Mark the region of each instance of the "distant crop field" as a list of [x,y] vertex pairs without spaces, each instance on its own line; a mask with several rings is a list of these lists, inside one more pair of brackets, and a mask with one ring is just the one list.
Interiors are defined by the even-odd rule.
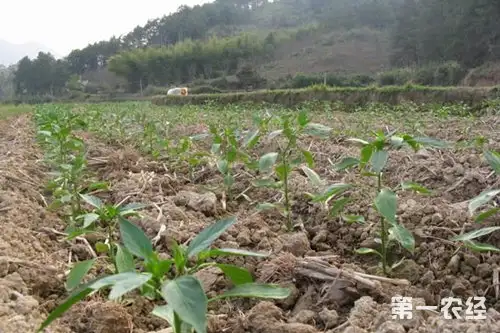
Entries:
[[[168,327],[196,328],[196,332],[322,332],[342,327],[369,328],[383,316],[385,321],[400,325],[390,314],[391,297],[402,295],[437,306],[448,297],[484,296],[485,307],[499,309],[497,291],[489,287],[498,276],[500,257],[499,197],[500,191],[500,102],[491,100],[480,115],[467,103],[439,104],[406,102],[395,104],[368,103],[345,110],[344,105],[311,101],[292,107],[207,103],[198,105],[158,106],[148,102],[34,105],[31,116],[22,115],[31,108],[1,107],[0,137],[0,242],[7,268],[0,280],[7,290],[21,290],[26,295],[7,299],[6,318],[15,318],[19,332],[29,332],[41,326],[56,332],[82,332],[77,327],[93,332],[157,332]],[[408,328],[431,333],[436,325],[463,332],[477,324],[473,321],[437,321],[431,316],[423,316],[417,321],[407,321]],[[488,312],[481,323],[500,333],[500,323]],[[28,299],[36,305],[21,313],[17,309]],[[0,322],[0,332],[11,328]]]

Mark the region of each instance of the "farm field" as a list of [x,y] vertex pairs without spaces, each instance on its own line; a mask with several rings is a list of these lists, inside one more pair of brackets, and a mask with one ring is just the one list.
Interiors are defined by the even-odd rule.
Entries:
[[[313,333],[418,332],[500,332],[500,227],[497,222],[500,215],[500,106],[495,101],[478,116],[470,107],[459,103],[446,106],[407,103],[391,106],[372,104],[346,113],[339,104],[308,103],[292,109],[266,105],[215,105],[155,106],[147,102],[98,104],[49,104],[33,106],[31,113],[0,106],[0,333],[36,332],[50,313],[61,315],[46,328],[47,333],[145,333],[197,328],[197,332]],[[468,297],[485,296],[485,319],[444,319],[441,301],[451,296],[461,300],[465,311]],[[392,319],[391,298],[399,295],[413,298],[413,305],[438,306],[437,310],[414,310],[412,319]],[[74,303],[64,314],[59,306]]]

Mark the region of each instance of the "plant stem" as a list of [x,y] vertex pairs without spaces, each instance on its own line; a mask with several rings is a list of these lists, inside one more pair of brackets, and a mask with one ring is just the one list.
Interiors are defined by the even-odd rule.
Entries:
[[[380,221],[381,226],[381,230],[382,256],[382,266],[384,275],[388,275],[387,272],[387,227],[385,219],[382,215]],[[377,193],[381,193],[380,192],[382,188],[381,179],[381,173],[380,171],[377,175]]]
[[[287,221],[287,229],[288,231],[292,231],[293,227],[292,219],[290,210],[289,188],[288,187],[288,175],[289,171],[288,160],[288,153],[286,150],[283,155],[282,161],[284,168],[284,187],[285,205],[285,209]],[[287,149],[288,151],[288,146]]]

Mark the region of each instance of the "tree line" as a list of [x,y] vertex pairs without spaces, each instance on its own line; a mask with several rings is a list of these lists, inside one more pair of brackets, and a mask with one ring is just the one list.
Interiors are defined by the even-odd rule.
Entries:
[[500,58],[500,0],[276,0],[272,2],[265,0],[217,0],[212,3],[192,7],[182,6],[173,14],[149,21],[143,26],[138,26],[126,35],[112,38],[89,45],[83,49],[73,50],[65,59],[57,60],[50,54],[40,53],[36,59],[22,58],[13,75],[13,85],[16,93],[21,95],[52,94],[63,94],[68,88],[68,81],[74,81],[74,76],[105,69],[127,80],[129,91],[136,91],[148,85],[163,85],[176,82],[188,82],[198,78],[208,79],[234,73],[243,63],[254,62],[267,57],[272,57],[274,49],[282,42],[294,38],[300,38],[307,29],[300,31],[299,27],[313,24],[316,30],[326,31],[364,27],[386,31],[390,34],[392,42],[391,64],[397,67],[418,66],[454,60],[467,69]]

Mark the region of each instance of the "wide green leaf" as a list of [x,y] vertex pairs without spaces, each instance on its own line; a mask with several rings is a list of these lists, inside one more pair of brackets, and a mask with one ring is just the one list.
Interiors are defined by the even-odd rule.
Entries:
[[276,162],[278,157],[278,153],[274,152],[272,152],[264,155],[260,158],[259,163],[259,171],[262,173],[267,173],[271,171]]
[[489,234],[498,230],[500,230],[500,226],[497,226],[493,227],[487,227],[479,229],[460,235],[456,236],[451,239],[453,241],[469,241]]
[[156,306],[154,307],[151,313],[152,314],[167,321],[172,328],[174,325],[174,312],[172,308],[172,307],[167,304],[168,305]]
[[397,202],[397,198],[395,193],[390,190],[386,189],[382,189],[379,193],[375,199],[375,205],[380,214],[389,222],[394,225],[396,224]]
[[119,244],[117,244],[117,251],[115,259],[115,261],[118,271],[118,273],[122,273],[126,272],[135,271],[135,264],[134,259],[131,253],[125,248],[124,248]]
[[214,301],[214,300],[235,297],[262,298],[265,299],[284,299],[288,297],[291,293],[290,289],[277,286],[269,284],[251,283],[238,285],[222,294],[210,299],[210,301]]
[[492,151],[485,151],[484,154],[485,157],[488,162],[497,175],[500,175],[500,153]]
[[218,238],[230,227],[237,222],[236,217],[231,217],[226,219],[220,220],[208,227],[201,231],[189,244],[187,249],[187,253],[188,257],[195,256],[202,251],[210,247],[213,242]]
[[79,262],[76,263],[71,270],[67,278],[66,284],[66,288],[69,292],[75,288],[80,284],[84,277],[92,267],[96,260],[96,258],[92,259]]
[[315,123],[308,123],[304,128],[304,133],[311,136],[315,136],[321,138],[328,138],[332,130],[332,128],[326,126],[321,124]]
[[90,286],[92,289],[97,290],[106,287],[111,286],[111,291],[108,297],[111,300],[115,300],[127,293],[133,290],[138,288],[149,281],[152,277],[151,273],[125,272],[105,277],[95,282]]
[[380,173],[384,168],[387,162],[388,158],[388,152],[384,150],[378,150],[373,153],[371,157],[371,161],[372,169],[375,173]]
[[84,222],[83,223],[83,228],[87,228],[88,227],[92,224],[99,219],[99,215],[94,213],[89,213],[79,216],[79,218],[83,218]]
[[299,114],[297,119],[300,126],[302,126],[302,127],[308,124],[309,123],[309,119],[307,115],[307,112],[303,111],[302,110]]
[[306,175],[313,186],[317,186],[321,185],[322,182],[320,176],[313,170],[306,166],[302,166],[301,168]]
[[91,195],[85,194],[79,194],[82,199],[89,204],[94,207],[98,209],[102,208],[104,205],[102,201],[97,197]]
[[126,248],[134,255],[143,259],[147,259],[152,255],[153,251],[152,243],[145,234],[140,228],[123,217],[119,216],[118,218],[119,220],[120,232],[122,240]]
[[243,147],[248,148],[253,148],[257,143],[259,138],[260,130],[258,129],[254,129],[256,130],[250,131],[248,132],[245,137],[243,141]]
[[398,242],[402,247],[413,253],[415,249],[415,240],[413,236],[410,231],[401,225],[397,224],[396,224],[389,229],[389,233],[393,235],[393,236]]
[[334,169],[338,171],[344,170],[346,169],[360,164],[360,160],[352,157],[346,157],[340,162],[334,166]]
[[253,278],[249,271],[244,268],[238,266],[227,264],[217,264],[217,267],[222,270],[225,275],[236,285],[239,285],[247,283],[251,283],[253,282]]
[[484,205],[493,199],[496,195],[500,194],[500,189],[494,189],[496,190],[491,190],[485,191],[480,194],[471,200],[470,199],[469,206],[469,211],[471,215],[473,215],[477,209]]
[[162,295],[172,309],[180,318],[180,319],[193,327],[197,333],[206,333],[207,329],[207,316],[208,301],[201,284],[199,280],[192,276],[183,276],[166,282],[162,287]]

